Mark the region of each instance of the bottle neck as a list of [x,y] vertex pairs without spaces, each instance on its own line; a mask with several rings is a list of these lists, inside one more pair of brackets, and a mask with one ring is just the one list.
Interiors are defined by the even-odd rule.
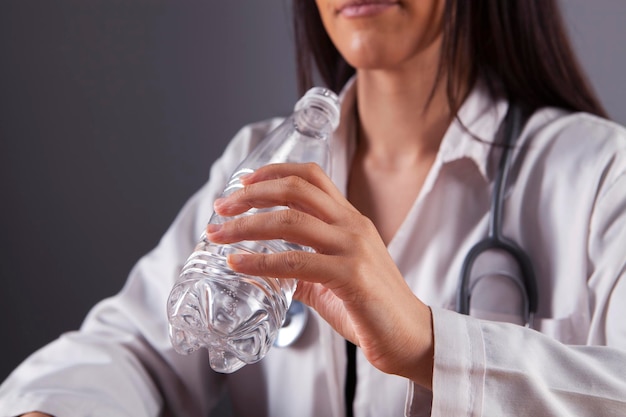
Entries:
[[309,106],[306,106],[295,112],[294,117],[294,122],[296,130],[302,134],[314,138],[324,140],[328,139],[333,131],[333,127],[331,123],[331,116],[330,111],[322,106],[313,105]]

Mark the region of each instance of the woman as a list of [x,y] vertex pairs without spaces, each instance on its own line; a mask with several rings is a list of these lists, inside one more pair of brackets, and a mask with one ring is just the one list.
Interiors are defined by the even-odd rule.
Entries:
[[[246,189],[213,202],[239,160],[276,122],[267,122],[244,128],[213,167],[210,182],[189,202],[157,248],[138,263],[121,294],[96,306],[79,333],[67,335],[30,358],[6,381],[1,390],[2,416],[36,410],[58,416],[85,415],[166,415],[207,415],[226,385],[237,415],[309,416],[372,415],[624,415],[626,411],[626,325],[623,321],[626,286],[622,248],[626,242],[626,143],[624,130],[599,117],[605,114],[584,81],[565,38],[555,0],[488,1],[420,0],[393,1],[297,0],[294,5],[302,88],[310,84],[313,59],[323,80],[334,90],[342,90],[342,122],[333,139],[333,178],[311,165],[274,165],[260,169],[246,179]],[[292,209],[246,217],[207,231],[214,242],[281,238],[314,247],[317,252],[229,257],[232,269],[255,275],[299,278],[296,296],[315,310],[302,338],[288,349],[272,349],[264,360],[227,376],[210,372],[204,353],[182,358],[173,352],[167,339],[164,304],[180,266],[192,248],[213,204],[218,213],[229,217],[253,207],[284,205]],[[494,143],[510,103],[516,102],[530,115],[515,146],[509,181],[505,189],[503,232],[528,253],[536,273],[539,296],[537,314],[531,329],[515,324],[520,314],[514,298],[492,282],[472,298],[472,313],[482,319],[453,312],[461,267],[470,248],[488,234],[489,204],[502,145]],[[496,254],[486,261],[491,266],[500,261]],[[356,352],[346,346],[346,339],[359,347]]]

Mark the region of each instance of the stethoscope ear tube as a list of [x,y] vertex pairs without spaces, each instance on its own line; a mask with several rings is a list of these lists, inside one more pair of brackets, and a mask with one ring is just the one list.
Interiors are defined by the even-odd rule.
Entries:
[[499,250],[510,255],[518,265],[521,276],[519,281],[513,280],[520,288],[523,298],[524,311],[522,313],[526,326],[532,327],[533,319],[538,307],[538,295],[537,282],[531,261],[527,254],[513,241],[504,237],[502,233],[502,220],[503,214],[504,192],[510,170],[513,147],[523,128],[526,118],[525,109],[516,102],[511,101],[503,123],[503,131],[502,152],[497,174],[494,183],[494,190],[491,201],[488,237],[475,244],[468,253],[463,263],[457,289],[456,311],[462,314],[469,315],[470,310],[471,292],[470,282],[472,269],[479,255],[490,250]]

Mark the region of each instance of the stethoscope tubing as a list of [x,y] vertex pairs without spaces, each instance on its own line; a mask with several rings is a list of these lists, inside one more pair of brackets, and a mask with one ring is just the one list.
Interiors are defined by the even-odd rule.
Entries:
[[498,250],[509,254],[516,262],[519,267],[521,278],[511,278],[519,287],[524,299],[524,309],[522,313],[526,327],[532,327],[532,323],[538,307],[538,294],[537,283],[532,263],[526,252],[519,247],[514,241],[503,236],[502,225],[505,188],[507,184],[512,162],[512,155],[515,143],[522,131],[526,117],[523,108],[511,100],[503,123],[504,131],[503,130],[502,152],[495,181],[490,210],[488,236],[474,245],[467,254],[462,266],[457,290],[456,311],[469,316],[472,288],[470,284],[472,267],[480,254],[490,250]]

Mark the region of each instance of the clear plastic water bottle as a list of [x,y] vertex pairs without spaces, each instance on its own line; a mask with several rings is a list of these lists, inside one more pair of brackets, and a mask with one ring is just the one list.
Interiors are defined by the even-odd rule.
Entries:
[[[252,276],[236,273],[229,268],[226,261],[227,255],[234,253],[273,253],[290,250],[313,250],[281,240],[255,241],[244,241],[233,244],[219,245],[209,242],[203,232],[200,242],[188,259],[167,301],[167,310],[171,343],[178,353],[187,354],[204,347],[208,349],[211,368],[218,372],[231,373],[264,357],[272,345],[284,320],[296,287],[296,280]],[[339,104],[337,96],[328,89],[316,87],[310,90],[297,102],[293,114],[274,130],[270,132],[233,173],[221,196],[225,196],[241,188],[240,177],[270,163],[291,162],[316,162],[328,173],[330,165],[330,157],[328,140],[339,121]],[[278,210],[286,207],[275,207],[268,209],[252,209],[240,216],[250,215],[261,211]],[[228,219],[213,213],[209,223],[222,223]]]

